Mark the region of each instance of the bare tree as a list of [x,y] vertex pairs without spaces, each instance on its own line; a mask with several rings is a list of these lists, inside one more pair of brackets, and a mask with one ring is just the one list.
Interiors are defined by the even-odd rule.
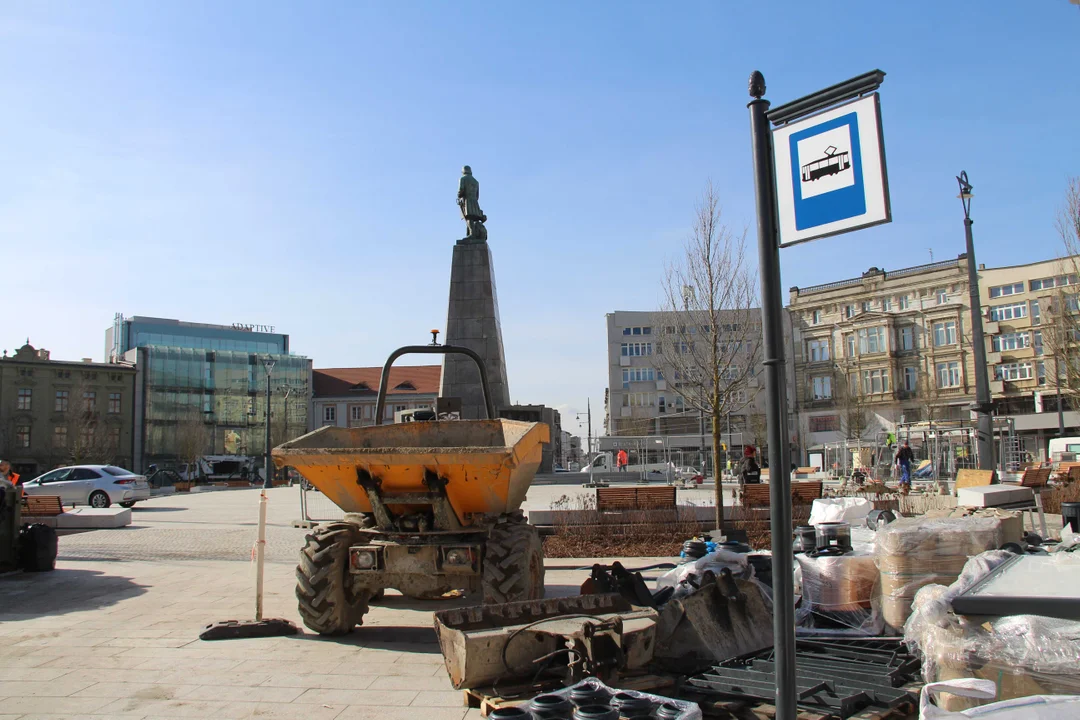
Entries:
[[937,419],[942,408],[942,397],[935,373],[931,370],[933,366],[919,365],[917,372],[915,395],[919,402],[921,411],[921,420],[931,424]]
[[67,409],[63,411],[64,420],[55,426],[53,441],[53,456],[57,464],[110,464],[114,462],[119,451],[119,440],[114,429],[121,427],[118,419],[109,419],[100,409],[106,400],[96,384],[89,381],[85,373],[77,372],[66,398]]
[[715,499],[717,528],[723,528],[723,500],[720,472],[722,421],[725,414],[742,408],[749,402],[748,381],[754,372],[760,344],[760,313],[753,309],[757,298],[757,285],[746,259],[745,230],[737,235],[724,224],[718,194],[710,182],[697,205],[691,235],[685,243],[681,257],[668,265],[662,285],[661,308],[654,322],[654,338],[661,368],[669,388],[682,397],[686,408],[699,410],[711,420],[712,456],[716,484]]
[[[1045,351],[1053,360],[1056,388],[1060,396],[1074,396],[1080,392],[1080,359],[1077,348],[1080,334],[1080,290],[1073,288],[1070,293],[1062,287],[1058,287],[1047,310],[1048,317],[1042,331]],[[1063,274],[1072,276],[1071,289],[1080,273],[1080,177],[1073,177],[1068,181],[1064,201],[1058,212],[1055,222],[1065,253],[1062,265]]]
[[187,480],[194,480],[198,473],[198,461],[207,451],[210,439],[210,433],[203,415],[194,409],[190,409],[178,417],[176,426],[175,445],[178,456],[188,467]]
[[863,390],[857,373],[842,375],[834,385],[841,418],[841,428],[848,440],[854,440],[861,443],[870,426],[871,416],[868,399]]

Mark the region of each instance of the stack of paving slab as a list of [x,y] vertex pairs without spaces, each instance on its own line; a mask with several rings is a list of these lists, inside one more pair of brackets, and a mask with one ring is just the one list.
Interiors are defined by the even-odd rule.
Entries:
[[22,523],[38,523],[46,525],[58,530],[76,530],[109,529],[124,527],[130,525],[132,521],[131,509],[125,508],[99,508],[80,507],[67,510],[59,515],[38,517],[28,516],[22,516]]

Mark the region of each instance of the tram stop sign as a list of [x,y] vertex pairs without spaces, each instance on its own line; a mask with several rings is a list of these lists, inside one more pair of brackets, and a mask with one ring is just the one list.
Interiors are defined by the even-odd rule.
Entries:
[[772,130],[776,174],[780,247],[851,231],[891,221],[884,148],[881,129],[879,95],[873,93],[866,96],[804,119],[797,120]]

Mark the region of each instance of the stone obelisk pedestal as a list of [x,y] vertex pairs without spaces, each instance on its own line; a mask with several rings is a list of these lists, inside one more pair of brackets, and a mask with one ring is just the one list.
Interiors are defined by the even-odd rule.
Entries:
[[[497,411],[510,405],[510,401],[497,299],[494,267],[488,242],[461,243],[454,245],[450,286],[448,315],[444,340],[446,344],[464,346],[476,352],[485,362],[493,402]],[[472,359],[462,355],[444,355],[440,396],[462,398],[461,419],[484,419],[486,414],[480,377]]]

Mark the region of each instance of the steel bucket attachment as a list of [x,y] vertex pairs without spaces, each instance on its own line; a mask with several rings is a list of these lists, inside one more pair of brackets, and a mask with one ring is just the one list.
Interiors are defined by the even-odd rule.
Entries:
[[657,626],[656,660],[672,670],[685,673],[692,673],[712,666],[719,662],[773,646],[771,605],[760,586],[752,581],[737,579],[725,567],[718,576],[707,570],[703,575],[698,589],[686,596],[668,601],[661,611]]
[[565,681],[574,681],[593,675],[607,682],[616,679],[620,671],[644,668],[653,657],[657,617],[656,609],[633,606],[618,594],[602,594],[450,609],[434,613],[434,624],[451,682],[456,689],[484,687],[516,680],[557,677]]

